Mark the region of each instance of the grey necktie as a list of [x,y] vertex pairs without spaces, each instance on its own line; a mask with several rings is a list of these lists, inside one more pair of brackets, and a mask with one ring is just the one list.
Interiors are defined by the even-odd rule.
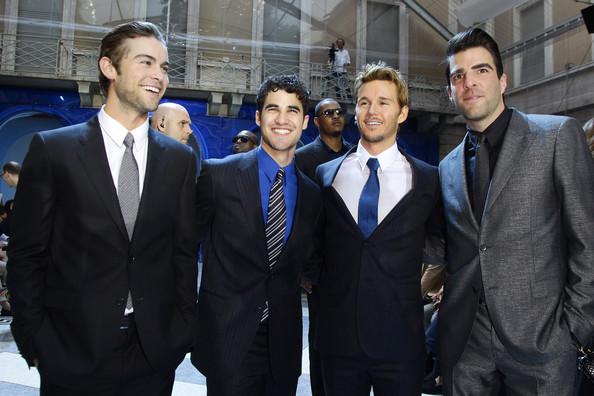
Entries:
[[[270,192],[268,205],[267,220],[265,229],[266,233],[266,239],[269,270],[273,271],[284,244],[284,239],[286,227],[286,211],[283,186],[284,176],[284,168],[279,168],[272,186]],[[267,320],[269,313],[268,300],[266,303],[262,316],[261,321]]]
[[[128,132],[123,142],[126,148],[121,165],[118,180],[118,199],[128,235],[131,241],[137,216],[140,197],[139,190],[139,173],[138,166],[133,154],[134,136]],[[129,292],[126,305],[126,309],[132,309],[132,301],[130,292]]]

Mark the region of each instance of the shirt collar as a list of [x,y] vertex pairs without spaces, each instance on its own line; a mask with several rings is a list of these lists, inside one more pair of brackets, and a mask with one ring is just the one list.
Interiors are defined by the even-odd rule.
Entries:
[[134,145],[144,145],[148,139],[148,126],[149,128],[148,118],[138,127],[132,130],[128,130],[119,122],[105,112],[104,106],[103,105],[98,114],[99,123],[102,129],[117,146],[122,146],[126,135],[129,132],[134,136]]
[[[281,167],[276,162],[260,145],[257,149],[257,154],[259,169],[271,183],[275,180],[277,172]],[[285,175],[284,182],[286,185],[286,180],[294,176],[295,174],[295,161],[293,160],[290,164],[283,168],[285,171]]]
[[[379,155],[375,156],[378,160],[380,166],[380,170],[384,171],[391,166],[398,162],[406,162],[406,159],[398,149],[396,141],[392,146],[380,153]],[[362,169],[366,169],[368,159],[373,156],[366,151],[359,141],[357,148],[357,152],[359,163]]]
[[467,127],[469,133],[479,137],[482,135],[488,142],[489,147],[493,148],[499,146],[502,142],[504,136],[510,121],[512,114],[512,110],[506,107],[505,107],[504,111],[481,133],[474,131]]

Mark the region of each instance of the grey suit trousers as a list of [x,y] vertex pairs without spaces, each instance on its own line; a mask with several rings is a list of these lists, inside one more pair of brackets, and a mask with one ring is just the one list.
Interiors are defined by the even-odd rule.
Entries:
[[569,350],[563,353],[552,353],[543,360],[533,364],[522,363],[513,358],[505,349],[492,326],[487,307],[484,303],[480,303],[468,342],[460,359],[454,367],[452,377],[445,377],[444,389],[445,395],[460,396],[499,396],[504,388],[506,396],[574,396],[575,379],[577,374],[576,360],[578,351]]

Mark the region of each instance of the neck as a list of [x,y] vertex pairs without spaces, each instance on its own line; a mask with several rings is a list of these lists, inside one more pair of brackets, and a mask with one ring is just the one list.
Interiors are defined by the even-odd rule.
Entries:
[[265,145],[262,145],[262,148],[279,166],[284,167],[288,166],[293,160],[296,149],[296,147],[292,147],[291,149],[284,151],[280,151],[274,150]]
[[468,127],[472,130],[476,132],[482,133],[502,114],[505,109],[504,103],[501,103],[497,110],[487,117],[479,120],[467,120]]
[[389,141],[385,139],[379,142],[370,142],[360,139],[361,144],[370,155],[376,157],[391,147],[396,141]]
[[108,115],[117,121],[129,131],[133,130],[137,128],[145,122],[148,116],[148,113],[140,114],[125,107],[120,104],[110,102],[108,98],[105,105],[104,110]]
[[329,147],[333,150],[333,151],[338,152],[342,149],[342,139],[340,134],[336,136],[328,135],[320,133],[320,139]]

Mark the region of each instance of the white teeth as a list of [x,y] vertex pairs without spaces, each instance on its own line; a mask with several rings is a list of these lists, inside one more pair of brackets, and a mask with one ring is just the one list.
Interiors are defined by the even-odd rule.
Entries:
[[143,88],[148,91],[156,93],[159,93],[159,89],[155,87],[149,86],[144,86]]
[[287,129],[274,129],[274,132],[277,134],[285,135],[290,133],[291,131]]

